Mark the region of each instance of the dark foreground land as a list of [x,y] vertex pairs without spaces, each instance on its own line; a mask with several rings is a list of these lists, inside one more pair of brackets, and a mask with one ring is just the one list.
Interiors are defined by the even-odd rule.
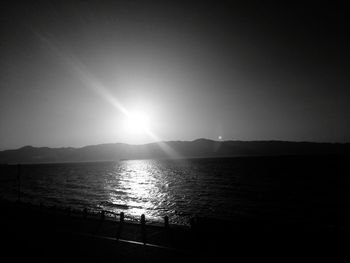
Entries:
[[348,228],[313,227],[308,225],[294,224],[280,224],[276,222],[250,221],[223,222],[198,219],[194,228],[170,225],[168,229],[162,225],[147,225],[143,228],[139,223],[121,223],[116,219],[102,218],[98,215],[84,217],[84,214],[50,207],[42,207],[19,203],[11,203],[2,201],[0,222],[1,230],[1,256],[2,262],[22,262],[26,261],[41,262],[100,262],[104,261],[113,262],[216,262],[240,260],[263,259],[276,262],[323,259],[330,260],[345,259],[349,257],[350,232]]

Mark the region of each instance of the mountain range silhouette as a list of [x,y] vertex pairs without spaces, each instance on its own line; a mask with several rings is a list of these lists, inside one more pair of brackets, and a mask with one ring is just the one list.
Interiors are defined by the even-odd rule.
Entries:
[[[146,159],[181,158],[199,158],[222,157],[253,156],[276,155],[287,155],[350,154],[350,143],[326,143],[304,142],[276,141],[216,141],[201,138],[193,141],[176,141],[158,142],[140,145],[133,145],[122,143],[113,143],[107,144],[91,145],[79,148],[67,147],[59,148],[39,147],[27,146],[17,149],[0,151],[0,163],[4,164],[21,163],[45,163],[68,162],[110,161],[117,161],[123,159]],[[169,153],[167,149],[173,150]],[[172,155],[176,152],[176,156]]]

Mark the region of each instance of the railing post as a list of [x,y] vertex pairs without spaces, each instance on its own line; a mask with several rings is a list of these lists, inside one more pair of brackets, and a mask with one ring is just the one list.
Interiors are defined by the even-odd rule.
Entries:
[[141,215],[141,219],[140,221],[141,225],[142,239],[144,244],[146,244],[146,236],[145,223],[146,225],[145,215],[143,214]]
[[41,218],[43,215],[43,204],[44,203],[40,202],[39,207],[39,211]]
[[17,173],[18,184],[18,202],[22,201],[21,200],[21,166],[19,163],[17,166],[18,174]]
[[196,218],[195,217],[191,217],[190,220],[190,226],[192,230],[195,230],[196,228]]
[[169,227],[169,219],[167,215],[164,217],[164,226],[167,230]]
[[119,239],[121,235],[123,227],[124,219],[124,212],[120,212],[120,219],[119,226],[117,231],[116,238]]
[[54,204],[53,209],[54,216],[56,216],[57,212],[56,204],[55,206]]
[[84,208],[83,211],[83,216],[85,220],[87,217],[87,208]]

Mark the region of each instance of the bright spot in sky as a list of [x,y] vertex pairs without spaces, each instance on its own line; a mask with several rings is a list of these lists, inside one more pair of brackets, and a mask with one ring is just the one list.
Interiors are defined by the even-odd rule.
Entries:
[[124,127],[128,133],[138,134],[148,132],[150,129],[150,119],[148,115],[142,112],[132,112],[127,115],[124,123]]
[[221,140],[222,140],[222,136],[218,136],[218,139]]

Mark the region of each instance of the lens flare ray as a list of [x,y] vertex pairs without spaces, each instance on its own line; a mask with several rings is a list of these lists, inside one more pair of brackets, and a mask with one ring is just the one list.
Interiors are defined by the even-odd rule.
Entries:
[[[89,89],[95,93],[111,105],[128,118],[133,118],[133,113],[128,110],[119,100],[115,98],[111,92],[95,77],[77,57],[73,55],[69,52],[61,48],[56,45],[48,38],[34,30],[32,30],[37,37],[50,51],[53,54],[58,58],[65,68],[68,68],[73,75],[79,78],[79,80],[83,82],[85,87]],[[181,158],[181,155],[179,154],[166,143],[161,140],[155,133],[151,131],[149,127],[145,126],[143,129],[145,133],[149,137],[158,145],[165,154],[171,158]]]

